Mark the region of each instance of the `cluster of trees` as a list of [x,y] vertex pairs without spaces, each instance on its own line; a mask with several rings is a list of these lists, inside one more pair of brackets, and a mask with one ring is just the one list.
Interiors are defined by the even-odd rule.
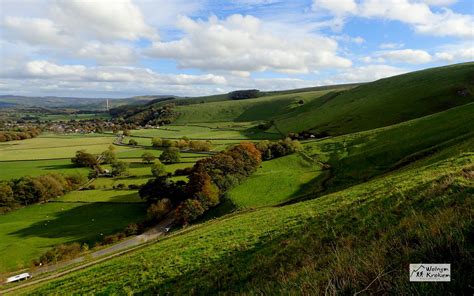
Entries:
[[82,184],[86,182],[86,178],[79,174],[69,175],[65,176],[54,173],[33,177],[26,176],[18,179],[0,182],[0,212],[6,212],[14,209],[20,206],[25,206],[40,202],[44,202],[50,199],[59,197],[72,190],[79,188]]
[[196,140],[189,140],[186,136],[178,140],[162,139],[158,137],[154,137],[152,140],[152,147],[175,147],[181,149],[187,149],[195,151],[210,151],[212,148],[212,141]]
[[261,152],[251,143],[241,143],[222,152],[211,157],[199,160],[188,173],[189,182],[177,181],[177,182],[167,179],[167,174],[148,181],[139,191],[141,197],[145,199],[150,205],[149,215],[159,219],[173,208],[176,208],[176,216],[180,223],[186,224],[196,219],[204,213],[208,209],[219,204],[222,194],[255,172],[261,163]]
[[229,93],[229,98],[233,100],[238,100],[254,98],[258,98],[260,95],[260,91],[256,89],[252,89],[248,90],[242,90],[234,91]]
[[157,104],[148,104],[141,106],[137,106],[133,107],[127,106],[115,108],[110,110],[110,113],[116,120],[131,124],[135,124],[140,126],[153,125],[161,125],[168,124],[174,121],[178,114],[174,109],[176,104],[172,103],[163,104],[162,101],[167,100],[165,99],[160,102],[154,102]]
[[267,140],[264,140],[256,144],[257,149],[261,152],[263,160],[268,160],[291,154],[297,151],[302,149],[302,145],[299,141],[290,139],[291,138],[287,138],[276,142],[271,142]]
[[33,138],[37,136],[42,132],[39,128],[31,127],[26,127],[24,128],[20,128],[12,130],[1,130],[0,133],[0,142],[4,142],[16,140],[20,140],[29,139]]
[[310,138],[316,139],[328,137],[331,135],[328,132],[324,131],[318,132],[314,132],[306,130],[298,133],[289,133],[288,136],[289,138],[294,139],[302,140],[307,139],[312,139]]
[[104,164],[110,164],[112,169],[110,173],[115,177],[120,176],[127,175],[129,166],[128,162],[119,161],[116,154],[115,147],[111,144],[106,150],[98,157],[92,154],[88,153],[84,150],[80,150],[76,152],[75,156],[71,160],[72,163],[79,167],[87,167],[91,169],[90,178],[94,178],[101,174],[105,173],[105,170],[99,165]]

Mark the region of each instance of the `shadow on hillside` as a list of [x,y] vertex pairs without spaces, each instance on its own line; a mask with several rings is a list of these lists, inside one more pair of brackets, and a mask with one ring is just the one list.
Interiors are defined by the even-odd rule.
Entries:
[[[140,221],[145,217],[145,211],[146,205],[141,203],[102,203],[89,203],[68,209],[63,209],[55,213],[51,213],[51,217],[35,223],[30,226],[8,234],[9,235],[20,237],[35,237],[55,239],[58,238],[67,238],[70,242],[75,241],[85,242],[89,244],[102,240],[103,236],[123,230],[128,224]],[[50,243],[54,244],[54,240]]]
[[82,169],[78,167],[77,167],[73,164],[58,164],[56,165],[50,165],[38,166],[38,168],[45,170],[50,170],[67,169]]

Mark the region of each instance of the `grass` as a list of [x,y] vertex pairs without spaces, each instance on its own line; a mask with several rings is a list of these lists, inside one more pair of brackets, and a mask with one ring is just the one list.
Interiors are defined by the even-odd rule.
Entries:
[[254,99],[238,100],[231,100],[190,105],[183,106],[179,106],[175,109],[180,113],[176,123],[220,122],[227,122],[234,121],[241,122],[250,121],[267,120],[279,115],[284,114],[299,106],[297,102],[301,100],[308,102],[326,94],[332,90],[318,90],[305,92],[288,94],[283,95],[279,94]]
[[445,148],[467,141],[472,143],[474,136],[474,123],[472,115],[474,111],[474,102],[442,112],[388,127],[333,138],[322,141],[305,143],[305,152],[313,157],[331,165],[333,177],[327,185],[333,190],[356,183],[366,181],[373,177],[384,173],[430,155]]
[[232,189],[228,194],[231,201],[239,208],[248,208],[274,205],[288,200],[304,192],[313,180],[322,173],[318,166],[303,159],[301,156],[295,154],[268,161],[263,162],[261,168],[253,175],[243,183]]
[[[230,137],[218,144],[220,149],[242,135],[256,140],[261,135],[249,133],[259,121],[275,119],[278,128],[284,132],[308,129],[331,132],[334,138],[305,141],[303,152],[262,163],[258,172],[229,192],[224,204],[192,226],[176,231],[156,243],[125,255],[15,293],[32,294],[233,294],[354,294],[358,292],[369,294],[391,293],[396,294],[468,294],[472,256],[474,176],[473,63],[442,67],[384,79],[339,93],[332,89],[282,93],[249,100],[231,101],[222,96],[203,98],[207,103],[178,106],[179,116],[177,123],[164,129],[131,131],[135,137]],[[116,184],[142,184],[150,177],[149,166],[141,163],[139,157],[145,149],[121,148],[118,156],[131,163],[129,178],[100,178],[95,181],[96,190],[69,193],[56,203],[32,206],[0,217],[0,238],[12,241],[11,233],[1,233],[12,224],[35,218],[34,207],[62,205],[72,206],[69,211],[51,209],[58,221],[53,230],[44,219],[33,225],[17,227],[23,237],[42,237],[42,228],[46,226],[51,245],[78,234],[61,228],[77,219],[81,223],[91,223],[81,207],[103,207],[104,226],[121,214],[108,205],[142,206],[133,190],[110,190]],[[447,262],[452,264],[452,283],[412,285],[408,282],[407,265],[416,262]],[[197,158],[192,157],[188,162],[166,167],[170,172],[179,167],[190,166]],[[46,247],[33,240],[30,252]],[[330,170],[320,170],[320,163],[330,164]],[[19,263],[9,258],[4,260],[12,266]]]
[[[49,134],[45,134],[33,139],[0,143],[0,160],[26,160],[72,158],[77,150],[85,149],[87,152],[97,154],[107,149],[107,147],[113,143],[114,138],[109,136],[86,135],[76,136],[57,136]],[[127,150],[127,147],[118,147],[117,150]]]
[[80,174],[87,175],[88,169],[84,168],[80,168],[74,167],[69,159],[54,159],[52,160],[39,160],[17,161],[1,161],[0,163],[1,169],[0,180],[8,180],[22,177],[26,175],[35,176],[47,174],[52,172],[56,173],[67,174],[65,175],[78,173]]
[[[277,133],[267,133],[256,128],[259,122],[244,122],[244,124],[233,124],[230,122],[218,122],[214,123],[187,124],[179,125],[168,125],[159,129],[144,129],[131,131],[133,137],[146,137],[177,138],[181,138],[185,136],[191,139],[228,139],[232,140],[257,139],[275,139],[281,136]],[[138,141],[139,138],[134,138]]]
[[[284,133],[306,130],[311,130],[319,132],[325,131],[332,135],[346,134],[390,125],[431,114],[474,101],[474,84],[473,80],[474,62],[419,71],[379,80],[375,82],[366,84],[344,92],[336,96],[331,95],[314,100],[303,106],[285,114],[275,122],[278,128]],[[460,95],[456,92],[463,89],[469,90],[466,96]]]
[[102,189],[98,189],[94,190],[86,190],[70,192],[56,201],[61,202],[77,202],[96,203],[100,202],[117,203],[131,203],[144,202],[140,198],[136,190],[124,190]]
[[[467,283],[469,277],[462,268],[469,260],[465,238],[472,227],[472,199],[473,189],[472,178],[474,154],[467,154],[421,168],[396,173],[318,199],[282,207],[266,207],[221,218],[189,228],[142,250],[111,260],[24,291],[29,294],[58,293],[102,293],[106,294],[125,293],[178,294],[211,293],[217,289],[222,293],[268,294],[281,293],[324,293],[325,289],[353,294],[367,287],[378,275],[381,279],[367,290],[372,293],[383,288],[398,292],[418,293],[429,290],[455,291]],[[452,262],[455,282],[435,286],[408,285],[406,267],[408,263],[433,259],[433,254],[438,257],[436,262]]]
[[[73,197],[78,193],[73,193],[64,197],[58,202],[51,202],[44,204],[38,204],[26,207],[4,215],[0,215],[0,262],[0,273],[12,271],[31,266],[30,262],[37,258],[47,250],[57,244],[72,242],[85,242],[92,245],[106,235],[121,231],[129,223],[141,221],[144,217],[145,205],[141,203],[107,203],[83,201],[92,192],[87,192],[79,197]],[[90,196],[94,201],[105,200],[105,197]],[[115,197],[109,195],[108,200],[124,199],[123,196]],[[72,199],[83,202],[67,202]]]

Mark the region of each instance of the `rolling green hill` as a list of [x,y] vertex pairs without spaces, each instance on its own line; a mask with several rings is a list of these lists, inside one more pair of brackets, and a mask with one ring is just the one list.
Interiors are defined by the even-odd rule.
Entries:
[[285,94],[280,94],[264,96],[259,98],[240,100],[228,100],[208,103],[178,106],[176,110],[179,114],[176,123],[211,122],[236,121],[246,121],[269,120],[279,115],[286,114],[299,106],[299,101],[306,103],[324,95],[331,91],[345,89],[343,85],[339,88],[334,88],[319,90]]
[[474,63],[466,63],[451,66],[429,69],[388,78],[369,83],[344,92],[329,94],[323,99],[315,100],[282,116],[276,120],[277,127],[284,133],[308,130],[319,132],[326,132],[332,135],[337,135],[372,129],[397,123],[438,112],[474,101]]
[[[373,294],[388,293],[396,295],[455,294],[470,294],[473,255],[474,137],[474,63],[465,63],[401,75],[358,86],[346,86],[339,89],[315,89],[266,95],[260,98],[232,101],[221,95],[203,103],[177,105],[177,123],[168,130],[151,129],[131,132],[137,137],[174,134],[201,137],[215,133],[222,135],[240,135],[246,127],[254,127],[260,121],[273,121],[276,125],[268,131],[285,133],[306,130],[329,133],[331,138],[303,140],[303,149],[298,153],[263,162],[257,172],[229,191],[222,203],[193,225],[178,229],[156,242],[129,253],[13,293],[18,294],[141,294],[204,295],[212,294],[267,295]],[[451,282],[413,284],[408,281],[408,264],[418,262],[446,262],[451,264]],[[240,129],[226,131],[238,122]]]
[[[210,221],[179,232],[153,245],[128,255],[108,261],[23,292],[29,294],[60,293],[134,293],[209,294],[218,289],[222,293],[272,294],[277,293],[323,293],[327,289],[353,294],[366,288],[368,293],[374,293],[380,288],[388,289],[395,294],[460,291],[466,287],[470,276],[463,272],[472,258],[467,238],[472,234],[472,204],[474,164],[474,154],[461,155],[429,165],[399,172],[313,200],[283,207],[267,207]],[[436,285],[412,285],[407,280],[407,262],[421,262],[434,259],[457,266],[453,271],[454,282]],[[376,278],[380,279],[373,285],[369,284]]]

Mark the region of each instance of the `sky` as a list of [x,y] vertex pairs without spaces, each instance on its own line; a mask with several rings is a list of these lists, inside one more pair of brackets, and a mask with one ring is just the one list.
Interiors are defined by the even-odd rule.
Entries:
[[193,0],[0,0],[0,94],[35,96],[56,96],[118,98],[140,95],[165,95],[196,96],[223,93],[239,89],[281,90],[314,86],[371,81],[416,70],[474,60],[474,0],[253,0]]

